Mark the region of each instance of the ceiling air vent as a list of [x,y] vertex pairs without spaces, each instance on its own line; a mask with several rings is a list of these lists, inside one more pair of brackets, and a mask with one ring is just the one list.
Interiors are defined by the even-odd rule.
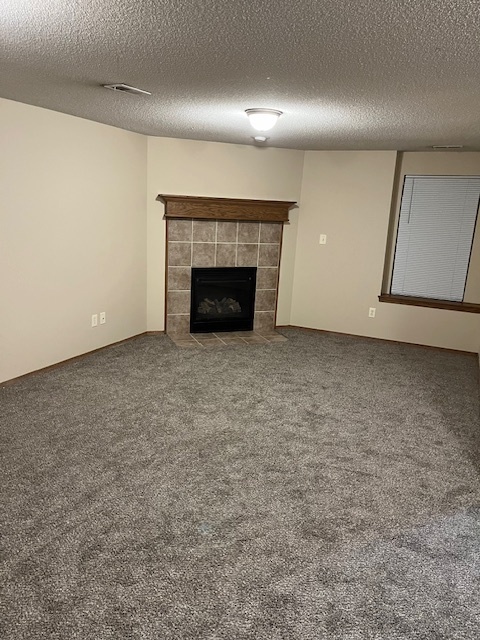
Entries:
[[464,145],[434,145],[431,147],[435,150],[455,150],[462,149]]
[[146,91],[123,83],[116,83],[114,84],[106,84],[102,87],[115,91],[136,95],[151,95],[151,92]]

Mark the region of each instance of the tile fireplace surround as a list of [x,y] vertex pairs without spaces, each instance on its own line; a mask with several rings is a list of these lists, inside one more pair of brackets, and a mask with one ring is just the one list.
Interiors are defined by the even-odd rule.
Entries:
[[242,222],[226,220],[167,219],[167,264],[166,329],[167,334],[189,334],[190,327],[191,267],[257,267],[257,279],[255,305],[254,328],[257,332],[274,330],[279,264],[283,226],[283,222]]

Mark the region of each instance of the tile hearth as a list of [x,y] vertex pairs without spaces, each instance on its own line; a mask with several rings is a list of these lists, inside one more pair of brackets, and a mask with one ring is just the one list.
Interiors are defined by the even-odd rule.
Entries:
[[236,332],[208,333],[186,334],[170,334],[169,338],[173,341],[176,346],[183,348],[202,348],[247,345],[270,344],[275,343],[286,342],[287,338],[281,334],[273,331],[262,333],[255,331],[240,331]]

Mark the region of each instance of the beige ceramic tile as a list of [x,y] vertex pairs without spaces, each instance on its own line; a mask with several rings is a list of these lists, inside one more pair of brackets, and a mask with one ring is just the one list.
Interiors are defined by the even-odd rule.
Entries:
[[267,344],[268,342],[266,339],[259,335],[254,335],[256,336],[246,337],[242,338],[242,340],[248,344]]
[[168,290],[190,290],[191,286],[191,267],[175,267],[171,266],[168,270]]
[[265,331],[274,329],[274,312],[255,312],[254,321],[254,327],[255,331]]
[[224,345],[220,339],[216,338],[211,338],[207,339],[203,338],[201,339],[197,338],[197,341],[204,347],[215,347],[224,346]]
[[194,342],[194,339],[191,334],[187,333],[181,334],[177,333],[175,334],[169,334],[170,339],[175,342],[178,341],[187,341]]
[[258,266],[270,266],[274,267],[278,266],[279,254],[279,244],[260,244],[259,255]]
[[234,267],[236,263],[236,244],[217,244],[216,249],[216,267]]
[[224,331],[220,332],[214,333],[212,335],[221,339],[233,337],[234,338],[238,337],[238,332],[222,332]]
[[237,238],[237,222],[229,221],[217,221],[217,242],[231,242],[235,243]]
[[267,340],[272,343],[276,343],[285,342],[287,341],[287,338],[285,336],[278,334],[274,335],[270,335],[266,336]]
[[245,343],[243,338],[235,337],[227,337],[223,338],[223,336],[221,339],[227,346],[232,345],[244,345]]
[[167,315],[167,334],[187,334],[190,329],[190,319],[189,315]]
[[258,249],[258,245],[250,244],[238,244],[237,255],[237,266],[248,266],[252,267],[257,266]]
[[199,243],[195,243],[193,246],[193,250],[192,265],[198,267],[213,267],[215,259],[215,244]]
[[259,267],[257,270],[257,289],[276,289],[277,285],[278,272],[277,268],[265,267]]
[[169,242],[168,245],[168,264],[172,266],[191,266],[191,243]]
[[260,243],[279,243],[281,238],[283,224],[279,223],[261,223],[260,238]]
[[259,223],[255,222],[240,222],[238,230],[238,243],[258,243],[259,239]]
[[203,348],[198,343],[193,340],[182,340],[174,339],[173,341],[176,346],[183,348]]
[[193,220],[193,242],[215,242],[216,228],[216,221],[200,220]]
[[276,299],[275,291],[265,290],[261,290],[256,292],[255,305],[255,311],[275,311],[275,297]]
[[267,329],[265,330],[256,330],[255,333],[267,338],[278,335],[281,335],[274,329]]
[[169,219],[167,225],[168,223],[168,241],[175,241],[192,242],[192,220],[179,220]]
[[190,314],[190,291],[174,291],[172,292],[168,292],[167,297],[167,314]]

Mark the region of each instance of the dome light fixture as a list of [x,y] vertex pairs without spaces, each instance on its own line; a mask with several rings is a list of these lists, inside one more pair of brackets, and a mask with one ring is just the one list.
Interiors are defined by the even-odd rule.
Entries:
[[267,131],[273,128],[282,113],[281,111],[273,109],[254,108],[252,109],[247,109],[245,112],[249,118],[250,122],[254,129],[262,132]]

